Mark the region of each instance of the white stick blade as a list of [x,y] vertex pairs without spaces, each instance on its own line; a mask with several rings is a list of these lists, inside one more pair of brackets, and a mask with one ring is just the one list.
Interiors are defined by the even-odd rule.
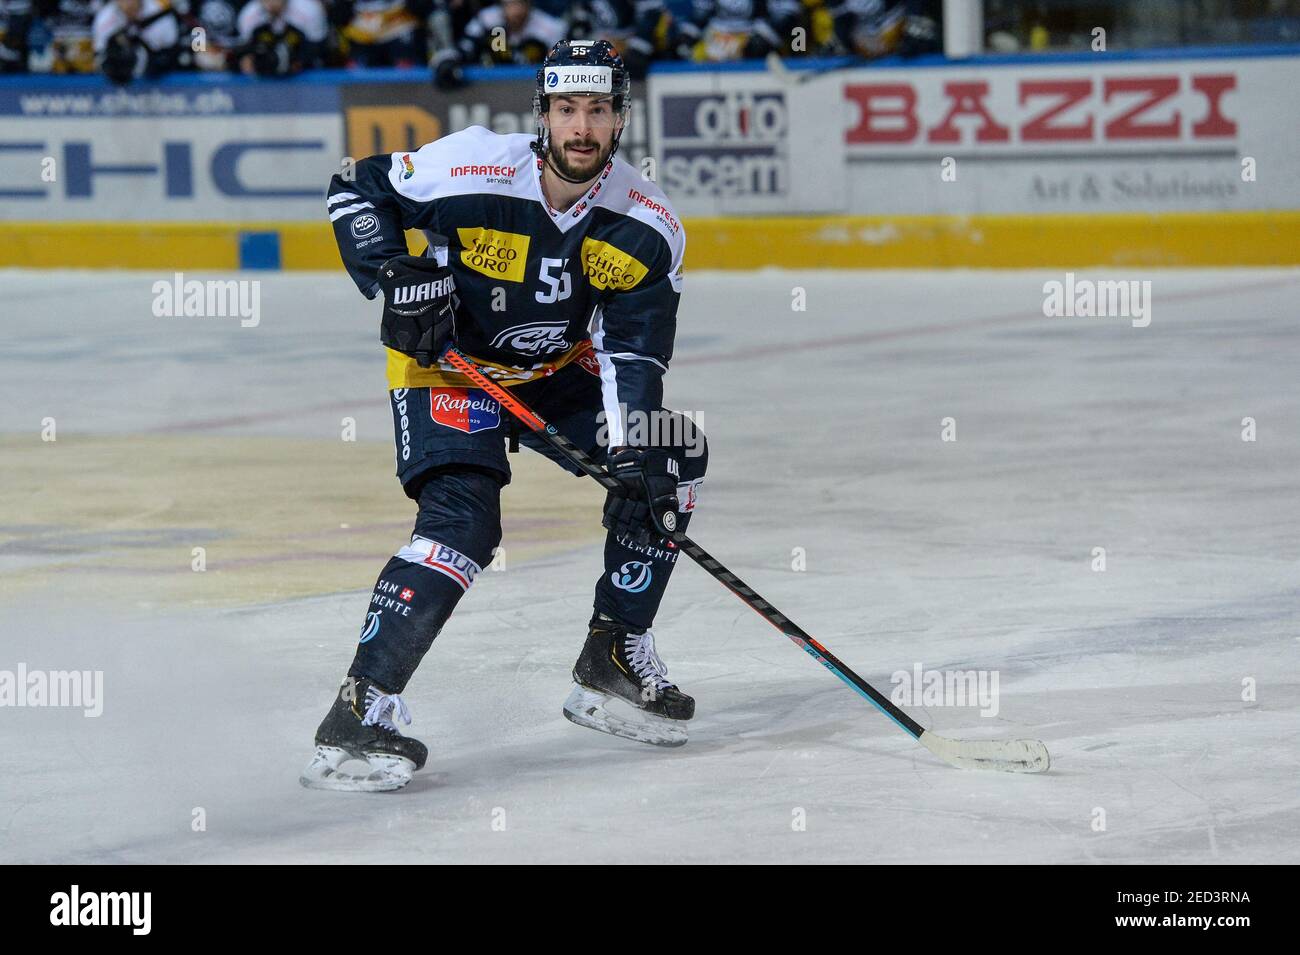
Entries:
[[919,741],[938,757],[959,768],[1024,773],[1042,773],[1050,769],[1050,758],[1047,748],[1041,741],[1029,739],[1007,740],[952,740],[927,731],[919,737]]

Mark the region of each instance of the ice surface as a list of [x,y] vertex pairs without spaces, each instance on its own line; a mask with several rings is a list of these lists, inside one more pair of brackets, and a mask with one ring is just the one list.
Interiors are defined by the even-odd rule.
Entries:
[[[505,497],[506,570],[483,573],[405,693],[432,757],[408,790],[387,797],[309,792],[297,786],[315,727],[349,661],[376,572],[409,532],[413,512],[394,479],[375,312],[341,274],[233,275],[261,281],[261,320],[154,318],[151,285],[171,273],[0,272],[0,668],[102,670],[103,716],[52,708],[0,708],[0,859],[9,862],[707,862],[1300,862],[1300,345],[1297,271],[1152,271],[1153,322],[1042,316],[1044,272],[690,274],[687,280],[667,403],[700,414],[712,457],[691,535],[878,688],[912,667],[997,671],[1001,693],[995,718],[971,706],[910,707],[918,721],[952,737],[1038,736],[1051,748],[1054,769],[1041,777],[962,772],[940,763],[693,565],[681,563],[656,626],[659,650],[699,707],[688,746],[670,751],[586,732],[560,717],[600,561],[599,490],[525,451]],[[940,441],[943,418],[955,418],[957,441]],[[794,287],[806,289],[807,311],[791,310]],[[1256,419],[1257,441],[1241,440],[1244,417]],[[204,547],[207,571],[191,570],[195,547]],[[1106,571],[1093,571],[1094,547],[1106,548]],[[58,440],[40,440],[50,417]]]

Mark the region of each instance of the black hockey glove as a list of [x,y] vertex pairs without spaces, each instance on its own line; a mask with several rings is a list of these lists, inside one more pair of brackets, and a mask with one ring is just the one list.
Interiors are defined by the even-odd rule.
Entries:
[[679,470],[676,460],[662,448],[629,448],[612,449],[607,462],[609,473],[622,484],[622,492],[610,491],[607,496],[602,523],[607,529],[629,536],[641,544],[649,543],[652,530],[664,536],[671,536],[677,529],[677,487]]
[[384,308],[381,323],[381,342],[386,346],[414,358],[421,367],[429,368],[454,339],[454,281],[450,269],[438,265],[436,259],[430,257],[403,255],[389,259],[379,268],[379,281],[384,297]]

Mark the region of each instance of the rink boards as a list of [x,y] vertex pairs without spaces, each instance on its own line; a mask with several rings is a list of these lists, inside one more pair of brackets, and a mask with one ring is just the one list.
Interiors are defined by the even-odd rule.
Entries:
[[[733,63],[724,68],[660,67],[637,91],[619,153],[662,186],[688,228],[687,266],[695,269],[1283,265],[1300,263],[1300,162],[1287,133],[1300,127],[1300,102],[1285,93],[1300,81],[1300,45],[1276,47],[980,58],[955,64],[927,57],[860,68],[829,61],[808,61],[784,71]],[[531,75],[527,67],[480,71],[466,90],[439,94],[420,73],[324,71],[275,85],[234,77],[171,77],[159,84],[113,89],[94,77],[6,78],[0,84],[0,213],[6,233],[0,267],[334,269],[340,264],[323,208],[324,183],[360,156],[409,149],[475,123],[503,132],[531,131]]]
[[[818,268],[881,268],[1139,266],[1166,267],[1300,265],[1300,211],[1153,214],[855,217],[790,216],[684,219],[690,240],[686,260],[691,269]],[[341,267],[335,241],[327,223],[68,223],[9,223],[9,239],[0,249],[0,266],[48,268],[69,267],[155,269],[159,268],[325,270]],[[407,242],[417,252],[424,244],[413,232]]]

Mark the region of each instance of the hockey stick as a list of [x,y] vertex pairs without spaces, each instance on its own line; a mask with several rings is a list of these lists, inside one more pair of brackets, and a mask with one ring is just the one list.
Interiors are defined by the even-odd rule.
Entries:
[[[1038,740],[981,741],[948,739],[926,730],[797,625],[791,621],[685,534],[678,530],[668,538],[707,572],[780,631],[938,757],[959,768],[1029,773],[1045,772],[1051,764],[1045,744]],[[604,469],[523,403],[485,375],[475,363],[454,347],[450,347],[442,357],[500,403],[522,423],[558,452],[607,489],[621,491],[623,486]]]

